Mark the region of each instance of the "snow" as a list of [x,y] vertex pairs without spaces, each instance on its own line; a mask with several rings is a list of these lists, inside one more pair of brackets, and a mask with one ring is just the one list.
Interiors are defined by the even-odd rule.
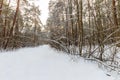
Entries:
[[33,48],[28,48],[20,49],[15,51],[5,52],[1,52],[0,55],[0,80],[115,80],[114,77],[105,75],[107,74],[107,73],[99,68],[98,67],[97,65],[91,62],[86,61],[83,59],[82,58],[74,60],[73,57],[63,53],[64,52],[58,52],[54,50],[47,45],[43,45],[45,46],[41,46]]

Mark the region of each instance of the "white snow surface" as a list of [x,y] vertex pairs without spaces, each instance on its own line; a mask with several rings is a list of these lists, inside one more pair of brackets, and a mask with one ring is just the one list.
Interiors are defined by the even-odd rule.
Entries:
[[76,61],[74,61],[73,62],[72,57],[68,56],[70,55],[65,54],[62,52],[58,52],[54,50],[47,45],[43,45],[45,46],[41,46],[33,48],[27,48],[21,49],[14,51],[4,52],[0,52],[0,80],[115,80],[114,77],[110,76],[107,76],[105,71],[101,70],[96,64],[86,61],[83,59],[82,58]]

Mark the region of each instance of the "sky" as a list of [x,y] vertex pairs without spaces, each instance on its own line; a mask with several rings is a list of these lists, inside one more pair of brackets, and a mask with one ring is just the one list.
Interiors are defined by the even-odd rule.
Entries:
[[45,25],[46,23],[46,19],[47,21],[49,11],[48,8],[48,4],[50,0],[37,0],[36,4],[39,5],[41,11],[41,15],[40,18],[43,24]]

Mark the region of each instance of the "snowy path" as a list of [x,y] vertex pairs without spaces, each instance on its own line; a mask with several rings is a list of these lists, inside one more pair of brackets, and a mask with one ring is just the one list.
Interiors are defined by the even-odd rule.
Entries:
[[85,62],[82,58],[80,61],[76,62],[71,61],[71,58],[65,54],[61,53],[59,53],[53,50],[48,46],[44,46],[33,48],[28,48],[20,49],[16,51],[12,52],[8,52],[4,53],[2,52],[0,55],[0,80],[114,80],[114,78],[110,76],[107,76],[105,72],[98,68],[97,65],[93,64],[89,62]]

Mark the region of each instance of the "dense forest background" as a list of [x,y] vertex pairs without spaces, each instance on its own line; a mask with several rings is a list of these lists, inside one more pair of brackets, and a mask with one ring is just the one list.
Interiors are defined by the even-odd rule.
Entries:
[[36,46],[44,44],[49,44],[56,49],[62,51],[64,51],[69,54],[74,55],[78,55],[87,58],[91,58],[96,59],[100,61],[108,63],[109,68],[116,68],[118,69],[120,65],[119,61],[120,59],[118,56],[119,52],[120,42],[120,0],[50,0],[49,5],[49,16],[47,20],[46,25],[43,25],[39,17],[41,13],[40,12],[39,8],[35,4],[28,0],[15,0],[15,6],[13,6],[11,0],[0,0],[0,48],[6,50],[19,48],[23,47],[27,47]]
[[1,0],[0,3],[0,47],[4,49],[12,49],[21,47],[34,46],[39,45],[39,41],[38,41],[39,39],[37,35],[38,34],[40,34],[41,30],[41,29],[42,24],[41,21],[39,17],[41,13],[40,12],[39,7],[34,4],[34,1],[29,2],[29,0]]

